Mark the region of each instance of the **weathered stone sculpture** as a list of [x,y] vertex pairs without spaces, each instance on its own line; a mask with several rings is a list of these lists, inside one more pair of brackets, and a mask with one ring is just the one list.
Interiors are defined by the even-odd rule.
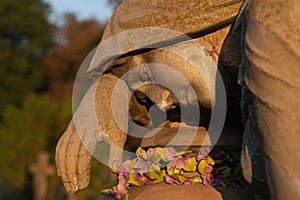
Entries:
[[[225,127],[219,142],[227,144],[236,138],[238,148],[243,131],[242,165],[245,178],[249,182],[258,199],[282,199],[300,199],[299,183],[300,179],[297,150],[299,113],[298,105],[299,101],[300,51],[300,19],[297,12],[300,8],[300,4],[295,0],[265,2],[257,0],[246,0],[232,28],[228,27],[235,19],[242,2],[237,0],[219,1],[215,0],[195,1],[153,1],[125,0],[117,9],[107,26],[100,44],[93,58],[88,73],[92,78],[104,74],[99,81],[95,82],[84,97],[69,126],[57,146],[56,159],[58,174],[62,177],[66,190],[75,192],[88,186],[92,153],[98,142],[104,141],[110,144],[110,152],[108,164],[114,171],[118,171],[122,158],[122,150],[127,140],[127,133],[135,132],[134,126],[128,123],[128,110],[133,121],[144,126],[158,126],[162,121],[151,116],[151,105],[158,104],[161,110],[167,111],[168,117],[179,112],[175,109],[179,102],[184,102],[188,105],[200,104],[202,114],[199,124],[195,124],[194,119],[186,120],[187,124],[207,127],[209,123],[210,109],[214,107],[215,97],[210,91],[215,85],[216,78],[214,69],[210,67],[207,73],[208,82],[196,75],[189,63],[170,53],[170,49],[179,48],[188,54],[193,52],[191,43],[179,34],[167,34],[163,31],[158,32],[153,36],[146,32],[143,37],[135,37],[135,41],[129,40],[109,40],[113,36],[131,30],[138,31],[142,28],[155,27],[172,29],[188,35],[204,49],[207,55],[200,58],[212,65],[211,58],[218,67],[224,81],[227,94],[228,106]],[[157,80],[175,83],[164,72],[163,68],[147,68],[143,71],[137,66],[147,66],[146,63],[161,63],[179,71],[193,87],[197,98],[190,98],[189,94],[176,96],[166,88],[152,84]],[[131,86],[149,79],[149,85],[135,88]],[[131,76],[125,73],[134,69],[140,76]],[[124,99],[115,102],[112,97],[116,93]],[[245,128],[241,125],[240,102]],[[240,97],[238,80],[242,87],[242,101]],[[97,129],[92,123],[100,123],[102,130]],[[91,114],[88,107],[95,107],[95,114]],[[114,121],[116,115],[121,121],[121,126]],[[112,108],[117,105],[121,109],[113,112]],[[135,90],[135,95],[130,95],[131,90]],[[89,141],[88,144],[83,144],[82,140]],[[172,118],[166,118],[170,121],[177,121]]]
[[[106,74],[100,79],[99,88],[96,82],[85,96],[80,105],[73,118],[85,118],[87,122],[76,127],[73,120],[57,145],[57,152],[56,161],[58,170],[58,174],[62,177],[66,190],[74,192],[87,187],[89,180],[89,175],[91,158],[91,154],[82,143],[80,138],[76,129],[81,129],[85,132],[83,137],[89,137],[93,138],[94,144],[90,145],[90,151],[95,147],[96,143],[105,140],[117,147],[123,148],[126,140],[126,134],[115,124],[111,110],[110,98],[112,91],[120,76],[133,67],[143,63],[147,63],[147,59],[157,60],[167,58],[164,62],[168,65],[176,64],[178,69],[182,73],[188,73],[188,68],[183,68],[187,64],[174,62],[176,58],[169,59],[169,53],[159,49],[134,56],[129,55],[117,60],[106,69]],[[194,6],[187,2],[181,2],[157,1],[145,4],[141,1],[137,2],[133,1],[124,1],[122,5],[118,8],[108,24],[103,37],[103,40],[117,33],[128,29],[152,26],[163,28],[170,28],[197,37],[205,35],[228,25],[234,20],[240,6],[241,2],[229,0],[225,2],[213,1],[206,1],[200,4],[196,1]],[[91,63],[90,74],[97,74],[97,72],[105,67],[105,63],[110,59],[144,47],[144,46],[129,47],[129,49],[124,48],[116,48],[108,54],[100,48],[96,52],[94,58]],[[199,43],[207,49],[207,53],[213,54],[216,62],[218,60],[218,51],[226,34],[229,28],[227,28],[204,38],[199,38]],[[97,90],[96,94],[96,110],[98,121],[106,132],[104,134],[100,134],[95,130],[89,124],[95,116],[89,116],[85,110],[87,106],[94,105],[90,101],[89,93],[93,93],[93,90]],[[151,120],[145,106],[143,106],[133,97],[130,110],[131,114],[137,113],[138,115],[131,117],[143,125],[149,124]],[[194,87],[199,90],[198,99],[204,108],[211,108],[211,99],[207,92],[206,86],[196,77],[187,77]],[[118,170],[122,157],[122,153],[117,149],[111,148],[109,160],[109,164],[114,170]],[[161,42],[170,41],[178,39],[167,35],[162,35],[151,41],[142,42],[145,46]],[[145,18],[144,13],[141,9],[145,9],[153,14]],[[126,88],[120,91],[126,99]],[[180,16],[182,9],[186,11],[186,16]],[[121,17],[126,14],[128,21]],[[188,45],[183,44],[182,47],[188,49]],[[160,16],[165,20],[154,19]],[[215,79],[212,76],[210,82],[213,83]],[[134,112],[139,109],[142,112]],[[179,68],[183,64],[182,70]],[[185,20],[184,24],[181,20]],[[211,20],[204,20],[207,18]]]
[[[277,0],[268,2],[264,1],[253,0],[245,3],[244,9],[236,23],[236,31],[240,28],[242,43],[236,47],[241,50],[243,59],[241,64],[239,81],[242,86],[242,107],[245,123],[242,158],[243,170],[245,177],[253,186],[255,191],[260,194],[262,199],[300,199],[300,176],[299,172],[300,167],[299,162],[294,162],[300,159],[298,142],[300,137],[298,133],[299,127],[299,121],[300,83],[299,79],[300,71],[300,18],[298,12],[300,5],[299,1],[291,0],[285,1]],[[268,192],[262,190],[267,183],[270,190],[270,197],[268,197]]]

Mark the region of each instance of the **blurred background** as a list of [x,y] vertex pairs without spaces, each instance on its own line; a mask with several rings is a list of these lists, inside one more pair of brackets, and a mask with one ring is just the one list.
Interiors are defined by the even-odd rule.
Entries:
[[[121,1],[119,0],[0,0],[0,7],[0,146],[0,200],[13,199],[34,199],[34,190],[42,190],[46,186],[46,199],[99,199],[99,194],[102,189],[110,187],[112,183],[111,178],[107,176],[107,169],[97,161],[93,161],[92,178],[90,186],[87,190],[73,196],[65,193],[60,179],[56,174],[54,159],[54,153],[56,144],[66,127],[72,116],[72,90],[77,71],[85,57],[99,42],[106,23],[115,8]],[[39,181],[40,184],[34,185],[34,181]]]

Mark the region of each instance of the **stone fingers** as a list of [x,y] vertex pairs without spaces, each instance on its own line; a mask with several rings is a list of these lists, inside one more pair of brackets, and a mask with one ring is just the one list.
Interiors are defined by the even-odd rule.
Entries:
[[77,175],[78,181],[78,186],[80,190],[85,189],[89,184],[90,179],[90,175],[92,159],[92,155],[87,149],[84,145],[81,145],[79,153],[78,164],[78,170],[77,168],[78,177]]
[[[79,163],[79,157],[78,157],[80,149],[82,145],[81,139],[79,136],[77,130],[76,132],[76,128],[73,128],[71,137],[70,138],[67,146],[66,153],[65,165],[66,167],[66,173],[67,179],[69,183],[70,188],[70,192],[75,193],[79,189],[78,185],[77,168],[77,167]],[[75,127],[74,123],[73,126]]]
[[[71,192],[74,193],[81,189],[85,189],[88,186],[90,178],[91,163],[92,159],[92,155],[84,145],[77,131],[73,120],[72,120],[64,134],[59,141],[56,150],[56,155],[55,157],[58,175],[61,177],[62,181],[67,192]],[[96,141],[92,144],[88,144],[93,150],[96,145]]]
[[[98,142],[104,141],[110,143],[110,153],[108,163],[109,167],[115,172],[119,171],[122,160],[123,148],[127,137],[128,109],[128,101],[121,101],[128,98],[128,89],[125,83],[121,81],[121,86],[117,87],[115,94],[121,95],[114,98],[112,97],[115,85],[120,81],[117,77],[106,75],[99,82],[94,84],[88,91],[83,98],[66,131],[58,143],[56,150],[56,162],[58,174],[61,178],[66,190],[66,191],[74,193],[81,189],[85,189],[89,185],[92,157],[95,149]],[[112,107],[115,107],[115,112],[112,111]],[[123,100],[120,96],[124,97]]]
[[98,134],[100,135],[92,134],[94,132],[90,132],[90,129],[87,133],[87,128],[81,128],[83,127],[79,128],[85,130],[80,130],[83,132],[81,140],[82,141],[80,147],[78,154],[77,173],[78,189],[82,190],[88,187],[90,180],[90,175],[92,162],[93,154],[95,151],[97,144],[98,140],[103,141],[102,133]]
[[74,126],[73,121],[71,121],[67,129],[63,135],[60,139],[56,148],[56,154],[55,158],[57,169],[58,176],[60,176],[65,187],[66,191],[70,191],[70,185],[66,172],[66,164],[65,159],[66,161],[67,148],[69,141],[72,135],[72,133],[75,127]]

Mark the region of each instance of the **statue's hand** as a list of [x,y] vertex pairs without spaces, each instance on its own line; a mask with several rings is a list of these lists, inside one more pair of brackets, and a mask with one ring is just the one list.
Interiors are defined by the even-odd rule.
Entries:
[[79,136],[74,123],[74,119],[69,124],[67,129],[59,141],[56,148],[56,159],[57,173],[61,178],[65,188],[67,192],[75,192],[81,189],[85,189],[88,186],[90,178],[91,163],[92,159],[92,155],[83,144]]
[[[119,80],[118,78],[112,75],[104,75],[99,82],[93,85],[84,96],[67,129],[59,141],[56,148],[56,159],[57,173],[61,177],[66,190],[73,193],[79,190],[84,189],[89,185],[92,156],[98,143],[104,141],[109,143],[110,147],[108,163],[107,164],[113,172],[118,172],[119,169],[122,162],[123,149],[127,137],[126,132],[128,120],[128,109],[126,105],[128,104],[128,90],[127,85],[123,82],[117,87],[115,88],[116,84]],[[116,123],[112,110],[113,105],[118,108],[114,113],[118,117],[118,121]],[[112,100],[112,95],[113,90],[118,96],[117,100]]]

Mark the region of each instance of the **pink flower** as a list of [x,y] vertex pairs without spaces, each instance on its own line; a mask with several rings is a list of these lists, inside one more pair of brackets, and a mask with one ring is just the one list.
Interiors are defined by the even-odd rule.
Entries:
[[166,151],[165,156],[168,161],[172,161],[176,158],[179,157],[175,154],[177,153],[175,149],[172,147],[168,147],[167,149],[167,153]]
[[189,177],[191,178],[187,178],[184,182],[183,181],[184,185],[188,185],[192,183],[193,183],[194,179],[194,177]]
[[207,174],[211,174],[213,172],[213,168],[211,166],[207,166],[204,168],[204,172]]
[[[118,199],[120,199],[126,196],[127,194],[126,185],[128,180],[129,174],[129,173],[124,173],[120,172],[118,176],[118,185],[116,186],[116,190],[113,195]],[[128,176],[126,175],[128,174]]]
[[201,147],[200,151],[197,157],[198,162],[199,161],[203,159],[206,159],[208,156],[210,152],[210,148],[208,147]]
[[113,188],[115,189],[109,189],[108,192],[109,192],[111,196],[107,196],[103,199],[110,200],[119,199],[123,199],[127,194],[126,188],[124,187],[122,183],[120,185],[120,183],[115,187]]
[[120,199],[124,198],[127,194],[126,186],[129,178],[130,173],[129,166],[129,165],[131,162],[132,161],[128,160],[123,163],[120,171],[118,175],[118,184],[114,189],[110,189],[109,192],[112,196],[108,196],[104,198],[108,200],[111,199]]
[[138,173],[136,173],[135,172],[134,177],[140,184],[141,185],[149,185],[154,184],[154,181],[150,180],[146,175],[142,175]]
[[174,179],[171,177],[167,175],[165,176],[166,182],[167,183],[168,183],[172,185],[178,185],[181,183],[175,179]]
[[167,165],[168,170],[169,169],[175,166],[177,169],[181,169],[185,167],[187,160],[185,157],[179,156],[181,157],[176,158],[171,162]]
[[184,168],[187,162],[187,159],[195,155],[190,153],[189,154],[181,155],[178,156],[176,150],[172,147],[168,147],[167,151],[165,155],[166,159],[172,162],[168,163],[167,168],[169,169],[175,166],[177,169],[181,169]]
[[205,178],[202,174],[201,176],[203,179],[203,183],[206,185],[213,185],[214,179],[215,181],[213,174],[213,168],[210,166],[206,166],[203,171],[206,173],[204,174],[207,174]]
[[204,170],[204,172],[207,174],[206,179],[202,174],[201,176],[205,185],[220,186],[224,184],[225,182],[226,176],[218,171],[209,166],[207,166]]
[[206,179],[202,174],[201,176],[203,179],[203,184],[208,185],[213,185],[214,178],[212,174],[207,174]]
[[129,164],[130,166],[131,160],[126,160],[128,161],[123,162],[121,169],[118,175],[118,179],[120,179],[124,177],[127,181],[128,180],[130,173]]

